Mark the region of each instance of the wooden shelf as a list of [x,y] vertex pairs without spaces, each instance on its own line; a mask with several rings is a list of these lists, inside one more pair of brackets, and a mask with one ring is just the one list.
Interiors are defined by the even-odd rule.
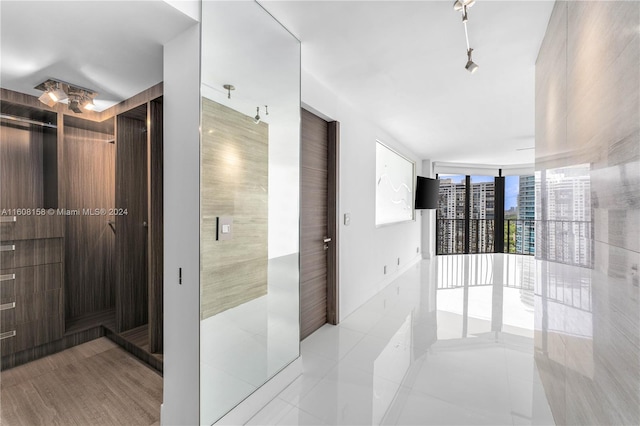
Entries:
[[115,325],[115,308],[104,310],[68,319],[66,322],[65,335],[69,335],[100,326],[110,329],[113,329]]

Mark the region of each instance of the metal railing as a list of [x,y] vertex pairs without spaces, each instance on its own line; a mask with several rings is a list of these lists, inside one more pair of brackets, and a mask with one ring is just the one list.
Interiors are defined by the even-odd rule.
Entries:
[[472,287],[489,286],[497,284],[507,287],[533,291],[535,276],[535,260],[528,256],[506,256],[498,261],[490,254],[478,254],[473,256],[442,256],[437,258],[437,289],[453,289],[468,286]]
[[539,258],[552,262],[569,265],[592,268],[594,255],[593,250],[593,223],[590,221],[579,221],[550,220],[546,221],[539,221],[535,238],[539,245],[538,254]]
[[[436,245],[437,255],[450,254],[489,253],[494,253],[494,232],[495,221],[492,219],[437,219]],[[468,242],[468,252],[466,241],[467,220],[468,222],[469,235]]]
[[[567,221],[559,220],[547,221],[512,219],[505,219],[504,224],[504,253],[528,255],[534,255],[536,251],[535,246],[539,244],[538,255],[541,259],[564,264],[587,267],[593,267],[593,229],[591,221]],[[436,251],[438,255],[458,254],[495,253],[495,219],[436,219]]]
[[504,224],[505,228],[504,235],[504,252],[509,253],[527,255],[535,255],[535,220],[510,219],[506,219]]

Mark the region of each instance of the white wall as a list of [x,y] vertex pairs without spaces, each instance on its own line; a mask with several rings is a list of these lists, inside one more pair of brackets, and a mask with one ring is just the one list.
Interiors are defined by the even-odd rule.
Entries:
[[[419,158],[365,117],[366,111],[361,111],[352,107],[307,71],[302,70],[302,101],[304,106],[326,119],[339,121],[341,130],[339,203],[340,229],[340,296],[339,316],[341,321],[385,286],[401,272],[420,258],[419,249],[421,245],[421,220],[418,212],[414,221],[375,228],[375,164],[376,138],[416,162],[416,174],[421,175],[422,163]],[[344,213],[351,214],[351,225],[344,226]],[[387,264],[387,275],[382,271]],[[400,257],[400,267],[396,264]]]
[[[199,424],[199,332],[200,328],[199,283],[199,233],[200,213],[199,209],[200,149],[200,31],[198,23],[168,43],[164,47],[164,225],[164,381],[161,420],[163,425]],[[178,281],[178,268],[183,270],[182,285]]]

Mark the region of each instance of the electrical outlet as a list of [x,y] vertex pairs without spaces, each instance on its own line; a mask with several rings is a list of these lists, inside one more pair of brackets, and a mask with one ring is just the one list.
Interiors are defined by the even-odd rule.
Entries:
[[416,248],[416,253],[419,253],[419,247]]
[[400,263],[400,258],[397,258],[397,264],[399,267]]
[[385,265],[383,270],[385,275],[386,273],[387,275],[387,266]]

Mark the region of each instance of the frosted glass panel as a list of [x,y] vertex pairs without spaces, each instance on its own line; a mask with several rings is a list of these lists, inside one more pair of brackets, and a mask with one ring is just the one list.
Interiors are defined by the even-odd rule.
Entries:
[[414,219],[414,196],[415,164],[377,140],[376,147],[376,225],[381,225],[406,221]]

